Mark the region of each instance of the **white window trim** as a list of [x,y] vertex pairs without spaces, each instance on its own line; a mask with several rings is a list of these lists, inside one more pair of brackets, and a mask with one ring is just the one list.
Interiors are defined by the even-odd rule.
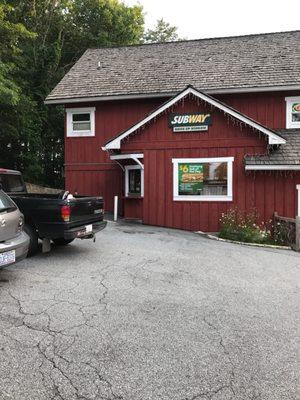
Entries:
[[299,216],[300,218],[300,184],[297,184],[296,187],[298,194],[298,203],[297,212],[297,216]]
[[294,122],[296,121],[292,121],[292,113],[291,106],[293,102],[300,102],[300,96],[296,96],[298,97],[287,97],[285,98],[286,104],[286,127],[287,129],[300,128],[300,121]]
[[[67,108],[66,110],[67,124],[66,123],[67,129],[66,136],[69,137],[86,137],[95,136],[95,107],[85,107],[83,108]],[[77,114],[78,113],[89,113],[90,115],[91,130],[81,131],[74,131],[73,128],[73,114]]]
[[[234,157],[220,157],[218,158],[178,158],[172,159],[173,167],[173,200],[176,201],[233,201],[233,193],[232,189],[233,181],[233,165]],[[228,193],[227,195],[217,196],[209,195],[211,196],[181,195],[178,194],[178,163],[207,163],[209,162],[227,162],[227,183]]]
[[135,196],[134,194],[130,194],[129,191],[129,170],[132,170],[137,169],[141,170],[141,192],[140,196],[136,196],[136,197],[144,197],[144,169],[142,169],[140,165],[128,165],[126,166],[125,167],[125,196],[128,197],[135,197]]

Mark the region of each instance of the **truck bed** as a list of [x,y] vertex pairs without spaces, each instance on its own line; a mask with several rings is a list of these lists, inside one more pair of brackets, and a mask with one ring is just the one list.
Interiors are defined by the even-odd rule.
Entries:
[[[103,197],[74,196],[74,199],[68,199],[64,200],[60,198],[60,195],[54,194],[9,193],[10,197],[13,199],[25,216],[25,220],[29,223],[37,227],[38,233],[40,238],[49,238],[53,239],[57,238],[64,237],[64,231],[79,227],[83,225],[87,225],[102,221],[104,212],[103,207]],[[61,212],[63,206],[70,206],[70,220],[67,222],[62,219]]]
[[103,219],[104,215],[104,203],[102,197],[74,196],[70,196],[68,192],[63,191],[57,194],[37,193],[27,193],[27,189],[21,174],[19,171],[9,170],[0,168],[0,187],[11,197],[25,217],[25,231],[30,237],[30,242],[29,253],[33,254],[37,251],[38,245],[38,238],[46,240],[42,242],[50,244],[49,240],[53,240],[57,244],[65,245],[77,238],[93,238],[96,233],[105,228],[106,223]]

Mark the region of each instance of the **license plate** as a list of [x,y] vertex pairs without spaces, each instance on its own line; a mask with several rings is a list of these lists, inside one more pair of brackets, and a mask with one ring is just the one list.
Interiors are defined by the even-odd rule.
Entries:
[[85,228],[77,232],[77,236],[80,237],[86,236],[88,234],[92,232],[93,226],[91,223],[90,225],[86,225]]
[[7,265],[12,263],[15,262],[15,250],[11,250],[13,251],[9,251],[2,253],[0,253],[0,266]]
[[81,230],[77,232],[77,237],[84,237],[86,234],[86,230],[84,229]]
[[92,224],[88,225],[86,225],[85,229],[86,227],[86,233],[88,233],[92,232],[93,228]]

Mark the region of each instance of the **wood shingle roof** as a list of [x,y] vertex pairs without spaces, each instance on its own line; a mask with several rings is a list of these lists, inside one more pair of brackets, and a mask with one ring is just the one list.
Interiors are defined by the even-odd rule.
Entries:
[[278,168],[286,166],[292,166],[296,167],[300,169],[300,129],[286,129],[284,130],[278,130],[278,134],[286,140],[285,144],[271,150],[269,154],[263,155],[255,155],[257,156],[250,155],[245,157],[245,161],[246,169],[256,169],[252,166],[261,166],[261,168],[265,167],[271,167],[278,166]]
[[209,93],[228,92],[238,90],[262,90],[266,88],[300,88],[300,31],[195,40],[155,44],[126,46],[109,48],[89,49],[83,55],[47,97],[46,103],[62,103],[74,99],[95,99],[121,97],[136,97],[154,95],[168,96],[177,93],[189,84],[202,91]]

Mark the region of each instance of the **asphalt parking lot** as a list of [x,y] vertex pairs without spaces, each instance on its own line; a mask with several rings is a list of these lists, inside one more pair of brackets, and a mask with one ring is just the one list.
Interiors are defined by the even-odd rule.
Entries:
[[65,248],[54,248],[50,254],[42,254],[0,271],[0,400],[71,400],[75,399],[136,400],[291,400],[299,398],[299,359],[297,355],[299,319],[299,293],[297,287],[299,280],[300,254],[289,251],[254,248],[212,241],[191,233],[143,226],[110,224],[98,237],[96,243],[89,241],[77,241]]

